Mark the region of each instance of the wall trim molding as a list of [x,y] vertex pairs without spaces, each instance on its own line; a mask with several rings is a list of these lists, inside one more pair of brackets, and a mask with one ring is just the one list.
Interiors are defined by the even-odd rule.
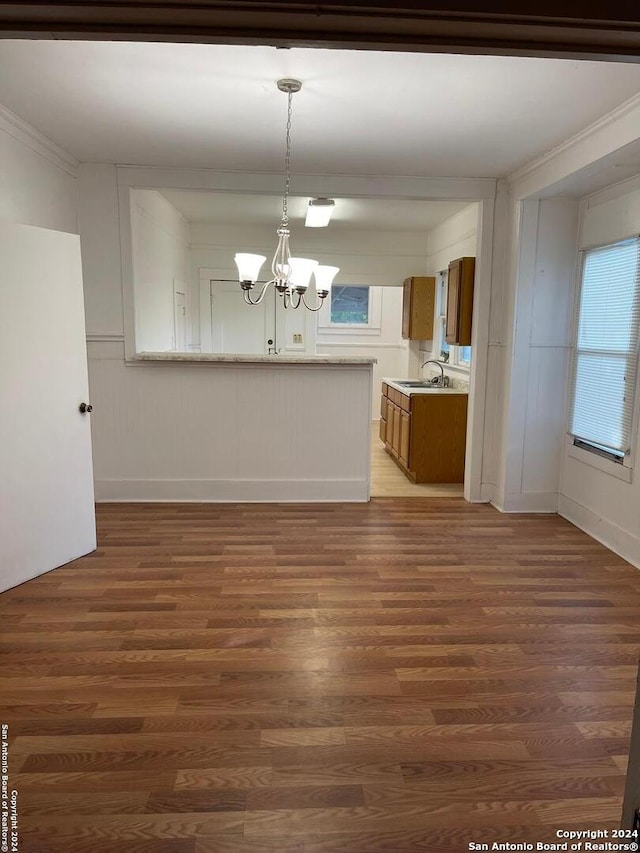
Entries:
[[95,479],[96,502],[187,502],[191,501],[214,502],[365,502],[369,501],[369,483],[365,480],[354,479],[318,480],[247,480],[127,479]]
[[114,332],[106,332],[100,333],[86,333],[86,340],[88,343],[95,342],[119,342],[124,341],[124,333]]
[[633,96],[622,104],[599,118],[594,122],[549,150],[539,157],[527,163],[507,177],[509,184],[515,183],[554,159],[559,155],[571,149],[576,145],[588,139],[618,120],[625,117],[630,113],[640,108],[640,93]]
[[0,105],[0,129],[4,131],[73,177],[77,177],[77,172],[80,162],[73,156],[20,117],[4,106]]
[[502,512],[509,513],[558,513],[558,493],[506,493],[502,504],[499,508]]
[[364,341],[352,342],[331,342],[324,340],[320,340],[320,334],[318,335],[317,347],[333,348],[331,347],[350,348],[379,349],[396,349],[405,350],[408,348],[406,344],[386,343],[378,343],[362,340]]
[[[470,203],[495,198],[497,178],[462,178],[413,176],[296,174],[296,194],[365,197],[385,197],[415,199],[466,201]],[[139,166],[131,164],[117,164],[117,182],[120,187],[144,189],[191,189],[274,194],[281,194],[281,173],[232,170],[218,171],[204,167],[183,167]]]
[[593,538],[637,568],[640,568],[640,539],[612,522],[564,495],[559,495],[558,513]]

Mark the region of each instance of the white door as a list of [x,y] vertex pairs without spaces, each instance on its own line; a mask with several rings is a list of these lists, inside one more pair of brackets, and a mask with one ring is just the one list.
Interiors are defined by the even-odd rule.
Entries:
[[268,354],[276,351],[275,298],[273,287],[267,293],[263,302],[256,306],[247,305],[244,301],[242,291],[237,281],[227,281],[211,280],[211,307],[212,351],[219,353],[254,354]]
[[7,589],[94,550],[96,546],[90,427],[90,415],[79,412],[80,403],[89,403],[82,279],[79,236],[23,225],[0,223],[0,589]]

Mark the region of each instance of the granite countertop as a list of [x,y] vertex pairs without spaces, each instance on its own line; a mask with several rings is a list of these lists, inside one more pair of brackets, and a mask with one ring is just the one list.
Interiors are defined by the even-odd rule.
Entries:
[[417,387],[408,387],[401,384],[404,381],[419,381],[417,380],[410,380],[383,378],[382,381],[391,387],[405,395],[409,396],[414,395],[422,395],[426,394],[431,395],[435,394],[456,395],[468,395],[468,388],[450,387],[431,387],[427,386]]
[[249,363],[276,365],[280,364],[331,365],[371,365],[377,363],[376,358],[364,357],[346,357],[326,355],[259,355],[237,354],[197,353],[165,352],[140,352],[130,362],[150,362],[159,361],[163,362],[230,363]]

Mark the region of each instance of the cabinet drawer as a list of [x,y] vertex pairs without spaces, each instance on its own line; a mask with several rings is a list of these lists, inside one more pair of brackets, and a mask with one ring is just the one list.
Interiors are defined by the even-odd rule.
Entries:
[[403,396],[400,392],[393,388],[388,388],[388,397],[392,403],[399,406],[401,397]]
[[383,396],[388,396],[389,388],[389,387],[386,383],[382,383],[382,392],[381,392]]
[[383,395],[381,398],[380,410],[380,414],[383,419],[386,419],[386,417],[387,397]]
[[399,407],[408,413],[411,411],[411,398],[407,395],[401,394],[398,403]]

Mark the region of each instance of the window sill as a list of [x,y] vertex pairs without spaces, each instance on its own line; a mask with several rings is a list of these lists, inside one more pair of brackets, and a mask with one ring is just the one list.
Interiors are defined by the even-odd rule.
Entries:
[[616,463],[580,447],[576,447],[573,443],[573,437],[568,437],[568,456],[582,463],[601,471],[606,474],[628,483],[631,483],[633,479],[633,469],[622,464]]
[[470,375],[470,366],[452,364],[448,362],[438,361],[438,364],[441,364],[445,371],[449,370],[460,374],[467,377]]
[[334,324],[322,325],[318,324],[318,334],[359,335],[379,336],[381,331],[381,327],[361,324]]

